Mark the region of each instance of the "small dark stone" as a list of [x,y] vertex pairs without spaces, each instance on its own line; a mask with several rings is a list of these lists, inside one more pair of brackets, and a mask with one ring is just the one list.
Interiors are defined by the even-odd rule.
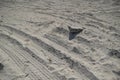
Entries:
[[0,64],[0,70],[3,70],[4,65],[1,63]]
[[118,50],[112,49],[111,49],[109,53],[110,56],[114,56],[118,58],[120,58],[120,52]]

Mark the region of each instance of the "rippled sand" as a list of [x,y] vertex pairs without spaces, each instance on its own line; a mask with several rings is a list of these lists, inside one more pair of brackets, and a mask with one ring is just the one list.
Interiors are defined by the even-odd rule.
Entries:
[[[4,66],[2,69],[0,64],[0,80],[120,80],[120,0],[0,0],[0,63]],[[84,29],[83,31],[75,35],[71,34],[68,28],[68,26],[73,28]]]

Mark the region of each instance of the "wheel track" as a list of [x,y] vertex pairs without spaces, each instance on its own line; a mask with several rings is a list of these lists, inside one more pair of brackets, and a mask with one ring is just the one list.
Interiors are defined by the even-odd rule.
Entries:
[[[99,19],[94,16],[90,16],[88,14],[90,13],[80,13],[80,15],[91,19],[92,20],[87,19],[86,22],[87,20],[86,24],[84,24],[86,26],[83,26],[87,29],[90,29],[95,31],[95,33],[96,31],[98,35],[100,33],[104,35],[107,34],[105,37],[106,37],[113,38],[111,39],[117,38],[118,41],[120,39],[117,35],[116,32],[116,30],[118,34],[119,32],[119,30],[114,29],[110,29],[110,26],[108,26],[109,24],[105,21]],[[73,23],[83,24],[79,22],[79,21],[72,19],[66,18],[60,15],[55,14],[57,15],[55,15],[51,13],[41,12],[38,11],[38,13],[45,15],[48,15],[54,17],[59,18],[63,20],[65,20],[69,22],[75,22]],[[115,34],[112,34],[111,31],[115,32]]]
[[[95,77],[97,76],[93,76],[95,75],[89,71],[85,68],[86,67],[82,65],[78,62],[77,62],[66,55],[62,52],[58,50],[51,46],[50,45],[49,43],[46,43],[35,37],[31,36],[30,35],[16,29],[9,26],[1,25],[4,26],[15,31],[20,33],[20,34],[24,35],[32,40],[37,44],[43,48],[43,49],[47,50],[53,54],[54,55],[61,59],[62,58],[68,63],[69,63],[71,68],[75,69],[76,71],[81,72],[87,77],[91,80],[94,80],[92,79],[97,80],[99,79]],[[44,40],[43,37],[42,39]]]
[[[87,26],[91,24],[95,25],[97,28],[95,28],[103,32],[103,29],[101,29],[101,27],[105,29],[106,32],[103,33],[107,33],[108,34],[107,32],[108,30],[116,32],[117,31],[119,33],[119,30],[115,30],[114,28],[113,30],[108,29],[110,28],[110,26],[106,26],[106,25],[104,25],[103,23],[107,24],[108,25],[108,22],[102,20],[95,17],[95,16],[91,16],[89,14],[91,14],[91,13],[76,13],[82,17],[88,18],[88,19],[85,19],[87,22],[85,25],[87,25]],[[69,18],[61,15],[59,15],[55,13],[46,13],[46,12],[42,12],[42,11],[35,11],[41,14],[43,14],[43,15],[48,15],[53,17],[59,18],[63,20],[69,21],[69,22],[74,22],[74,23],[77,23],[80,24],[81,22],[79,22],[79,20],[75,20],[75,19]],[[92,30],[93,29],[92,26],[90,26]],[[91,19],[89,20],[89,19]],[[110,34],[110,33],[109,33]]]
[[[76,47],[71,46],[71,44],[64,40],[61,40],[61,37],[58,36],[54,34],[46,34],[44,35],[45,38],[49,39],[50,41],[55,42],[57,44],[67,49],[67,50],[72,51],[73,50],[73,48],[76,48],[77,51],[76,52],[73,51],[74,53],[81,54],[84,53],[83,51],[79,50]],[[80,51],[81,51],[81,52]],[[82,52],[82,53],[81,53]]]
[[[25,50],[27,50],[27,52],[29,52],[32,53],[32,57],[34,57],[38,61],[37,57],[38,58],[38,56],[34,55],[34,53],[27,48]],[[39,68],[40,66],[36,64],[40,64],[40,63],[35,64],[36,66],[34,67]],[[40,73],[44,74],[45,77],[45,74],[42,71]],[[46,74],[49,72],[47,71]],[[32,61],[30,62],[33,63]],[[24,56],[23,54],[22,56]],[[30,59],[33,60],[33,59]],[[44,69],[43,69],[44,72]],[[48,78],[47,76],[46,77]],[[26,55],[27,56],[27,55]],[[33,55],[34,55],[34,56]],[[40,60],[40,59],[39,59]],[[34,64],[33,64],[34,65]],[[42,66],[42,65],[41,66]],[[41,67],[42,68],[42,67]],[[40,70],[40,69],[39,70]],[[51,76],[52,77],[52,76]]]
[[[21,53],[24,53],[27,54],[28,53],[22,52],[22,50],[19,50],[19,49],[14,49],[12,48],[14,51],[18,52],[19,54],[21,54],[21,55],[19,55],[19,57],[21,56],[26,59],[25,60],[27,60],[27,58],[26,57],[24,57],[25,55],[22,55]],[[43,79],[41,77],[36,75],[36,73],[34,71],[39,70],[39,69],[36,69],[36,70],[31,70],[31,73],[35,74],[36,77],[33,79],[38,78],[36,79],[37,80],[37,79]],[[34,64],[32,64],[34,67],[37,68],[34,66]],[[20,51],[21,53],[19,53]],[[17,51],[16,50],[17,50]],[[27,55],[28,56],[28,55]],[[21,59],[21,58],[20,59]],[[29,61],[29,60],[28,60]],[[31,63],[31,62],[30,62]],[[23,63],[24,64],[24,63]]]
[[[37,59],[39,62],[40,60],[42,64],[43,62],[43,60],[39,59],[37,55],[36,57],[35,55],[33,56],[38,58]],[[25,48],[30,54],[31,52],[29,49]],[[33,54],[30,55],[32,56]],[[59,75],[58,77],[60,77]],[[12,31],[13,31],[13,30],[12,29]],[[23,34],[23,36],[24,36],[24,35]],[[26,37],[26,36],[25,35],[25,37]],[[20,44],[19,43],[19,45],[20,45]],[[41,47],[41,46],[40,45],[40,47]],[[36,59],[37,58],[35,58],[35,59]]]
[[[5,52],[10,56],[13,61],[14,59],[14,62],[19,66],[17,67],[21,67],[20,68],[23,72],[23,66],[24,68],[23,64],[24,64],[22,60],[18,59],[20,58],[15,55],[15,54],[11,56],[12,53],[14,53],[9,50],[5,48],[7,47],[3,47],[3,45],[1,45],[1,49],[5,51],[3,52]],[[36,75],[32,73],[32,76],[29,77],[33,77],[32,78],[37,80],[36,76],[37,77]],[[11,54],[9,54],[10,51]],[[16,60],[17,60],[17,61],[16,62]]]
[[[46,65],[46,63],[37,56],[34,54],[31,54],[32,57],[34,55],[34,58],[38,60],[39,61],[41,62],[39,63],[43,63],[43,64],[47,66],[49,65]],[[32,52],[28,49],[26,47],[25,50],[26,50],[30,53]],[[59,75],[58,77],[60,77]],[[12,31],[13,31],[13,30],[12,29]],[[26,37],[26,36],[25,35],[25,37]],[[20,45],[20,44],[19,43],[19,45]],[[59,60],[59,62],[60,62],[60,61]]]
[[120,39],[116,37],[111,34],[111,32],[115,32],[116,34],[120,34],[120,31],[113,27],[114,26],[109,26],[99,22],[94,21],[90,21],[84,25],[87,25],[85,26],[93,27],[97,29],[105,34],[108,34],[113,37],[118,39],[118,40]]
[[[72,22],[80,24],[81,22],[80,21],[76,19],[76,20],[71,18],[70,16],[66,17],[68,15],[63,16],[65,15],[61,15],[56,13],[52,13],[41,11],[37,10],[39,11],[35,10],[32,10],[35,12],[40,14],[47,15],[58,18],[60,18],[60,19]],[[92,13],[77,13],[77,16],[80,17],[80,16],[86,18],[90,19],[96,21],[107,23],[109,22],[105,21],[104,21],[94,16],[92,16],[88,15]],[[72,14],[71,16],[73,16]],[[88,19],[84,19],[86,20]]]
[[[45,76],[46,74],[49,74],[48,71],[46,71],[46,74],[43,73],[40,69],[43,68],[41,67],[42,65],[41,66],[37,65],[37,64],[40,64],[40,63],[37,63],[37,64],[32,64],[32,63],[34,63],[34,61],[31,62],[32,65],[35,66],[36,68],[38,68],[39,71],[41,71],[42,74],[44,74],[43,76]],[[22,55],[22,54],[18,56],[21,56],[25,58],[25,55]],[[31,56],[27,55],[26,56],[29,56],[28,58],[30,58],[31,57],[32,58]],[[46,78],[46,80],[47,80],[47,78],[48,76],[45,77],[43,78]],[[42,69],[43,71],[45,71],[45,69]],[[33,60],[33,59],[29,59],[29,60]],[[26,50],[27,48],[23,50]],[[26,54],[29,54],[26,52]],[[26,57],[26,60],[27,60],[27,57]],[[41,68],[39,69],[40,66]],[[16,49],[14,49],[15,51]],[[19,50],[18,48],[17,50]],[[35,65],[37,65],[36,67]],[[50,78],[48,78],[50,80]],[[22,50],[20,51],[21,52]],[[52,79],[53,80],[53,78]],[[20,44],[20,43],[19,43]],[[16,52],[17,52],[17,51]],[[18,51],[19,52],[19,51]],[[30,51],[29,51],[30,52]],[[24,53],[24,52],[23,52]],[[19,53],[20,54],[20,53]],[[39,78],[38,78],[39,79]],[[37,79],[36,79],[37,80]],[[58,79],[57,80],[58,80]]]
[[[22,71],[22,68],[20,66],[23,66],[18,63],[22,60],[17,60],[18,58],[15,58],[15,56],[14,57],[10,55],[9,54],[10,51],[7,50],[6,48],[2,47],[2,45],[0,46],[0,49],[2,49],[4,52],[7,53],[7,55],[9,55],[9,57],[11,57],[12,60],[13,60]],[[28,77],[32,80],[32,77],[34,79],[35,77],[33,76],[33,74],[31,76]],[[17,60],[17,61],[16,60]]]
[[[109,30],[109,29],[107,29],[108,28],[108,26],[106,26],[108,21],[109,22],[108,24],[111,22],[112,22],[111,25],[114,23],[114,19],[115,19],[114,17],[116,13],[113,12],[111,12],[112,10],[110,10],[110,15],[109,15],[109,10],[107,10],[107,12],[106,12],[106,9],[109,9],[109,7],[111,8],[112,7],[114,8],[111,4],[109,4],[109,0],[108,3],[106,2],[101,5],[96,4],[97,0],[92,0],[92,1],[90,1],[90,7],[89,4],[84,5],[84,1],[83,1],[83,4],[81,0],[81,3],[78,3],[74,1],[70,1],[71,2],[71,5],[68,3],[69,2],[69,0],[67,0],[65,1],[65,5],[63,5],[64,6],[59,8],[59,6],[61,6],[61,5],[59,5],[59,4],[61,4],[61,2],[59,3],[59,2],[56,2],[56,0],[55,1],[56,3],[53,4],[53,5],[49,4],[48,2],[45,1],[44,3],[42,3],[42,0],[41,1],[38,1],[38,3],[36,2],[36,3],[33,3],[30,0],[31,4],[26,3],[26,4],[23,5],[23,4],[20,3],[20,5],[19,6],[22,5],[21,7],[19,7],[16,5],[15,6],[13,5],[14,7],[11,7],[11,11],[14,12],[12,13],[13,14],[13,13],[16,13],[17,11],[12,11],[12,8],[14,9],[14,7],[15,7],[16,9],[19,9],[20,8],[20,14],[15,14],[15,17],[14,18],[21,18],[16,16],[20,16],[22,12],[22,11],[26,11],[27,13],[28,9],[32,8],[31,9],[36,9],[34,8],[34,5],[40,5],[40,6],[37,6],[42,8],[43,7],[44,8],[48,7],[49,9],[51,9],[49,14],[49,10],[41,10],[40,12],[38,11],[37,13],[40,13],[40,18],[41,16],[45,16],[45,19],[54,17],[55,20],[58,18],[60,20],[60,23],[61,23],[61,21],[65,21],[65,22],[68,22],[68,25],[70,23],[70,24],[77,24],[79,26],[82,23],[83,24],[83,27],[85,25],[86,29],[91,29],[87,31],[91,31],[92,32],[93,31],[93,33],[92,34],[95,34],[95,36],[93,35],[94,37],[93,38],[91,34],[89,34],[89,32],[88,33],[82,36],[82,35],[79,36],[80,35],[76,36],[76,38],[73,41],[71,41],[73,43],[73,46],[74,44],[78,44],[77,46],[77,48],[80,48],[78,46],[82,46],[82,48],[85,47],[87,49],[86,46],[88,46],[88,49],[91,48],[92,45],[95,45],[92,48],[99,48],[102,47],[103,48],[107,46],[107,48],[114,48],[117,49],[117,47],[115,47],[115,43],[112,42],[112,40],[114,40],[115,37],[115,41],[118,41],[120,39],[119,30],[117,31],[114,29],[114,30]],[[55,35],[57,35],[57,38],[63,38],[63,40],[61,39],[61,40],[58,39],[58,40],[54,40],[54,37],[53,36],[51,37],[51,35],[49,35],[49,32],[44,34],[48,34],[47,36],[49,36],[49,38],[45,38],[48,39],[49,42],[46,42],[47,40],[44,41],[44,38],[38,37],[42,35],[44,36],[43,34],[39,34],[47,30],[44,27],[41,29],[40,33],[36,34],[37,37],[37,39],[40,39],[40,41],[44,42],[44,44],[42,46],[44,45],[41,50],[45,51],[45,52],[48,52],[51,51],[50,53],[47,53],[53,55],[53,56],[57,56],[57,54],[55,53],[57,51],[54,52],[50,50],[52,45],[52,48],[54,48],[55,50],[61,51],[61,54],[60,54],[61,55],[61,54],[65,54],[65,57],[61,59],[60,57],[59,60],[60,61],[60,59],[62,60],[63,59],[66,61],[66,55],[67,57],[74,61],[74,62],[71,61],[68,62],[70,65],[70,67],[76,69],[72,66],[73,64],[76,61],[76,62],[80,62],[82,64],[82,62],[80,62],[80,60],[77,60],[77,59],[74,60],[74,57],[71,58],[72,55],[69,55],[69,53],[68,52],[70,51],[69,48],[66,47],[70,47],[70,45],[64,44],[64,40],[66,40],[66,42],[68,42],[67,38],[68,38],[68,35],[67,36],[64,36],[64,34],[55,33]],[[46,64],[46,62],[44,63],[42,61],[44,61],[43,58],[40,57],[40,59],[39,59],[39,56],[37,55],[39,53],[40,50],[37,50],[37,49],[39,49],[39,47],[41,47],[41,45],[36,44],[39,43],[39,41],[35,41],[35,43],[34,46],[33,46],[34,48],[30,48],[29,45],[26,44],[25,46],[24,43],[22,43],[22,41],[24,42],[21,37],[21,39],[19,38],[19,36],[16,36],[16,35],[10,35],[8,34],[8,36],[11,36],[11,38],[13,38],[15,39],[22,44],[22,47],[27,47],[28,49],[24,48],[29,51],[25,53],[30,53],[29,50],[31,50],[33,52],[33,54],[30,54],[31,56],[34,57],[37,61],[40,61],[40,63],[41,63],[46,66],[45,64]],[[94,69],[93,69],[93,73],[96,73],[96,74],[98,77],[101,77],[101,79],[107,79],[109,80],[110,78],[115,79],[114,76],[111,75],[111,76],[109,76],[110,74],[104,74],[106,72],[102,72],[101,74],[99,74],[100,72],[99,71],[103,71],[103,69],[106,67],[103,65],[102,64],[105,64],[105,63],[109,65],[109,62],[106,61],[111,61],[111,59],[108,60],[102,60],[102,61],[100,61],[100,65],[95,65],[95,66],[88,65],[84,67],[91,66],[87,68],[89,69],[90,67],[93,67],[96,68],[98,66],[103,68],[101,68],[100,69],[98,68],[96,70],[98,70],[98,71],[94,71]],[[5,18],[5,21],[7,21],[5,24],[8,22],[8,23],[10,22],[11,23],[12,22],[14,24],[14,21],[12,22],[13,19],[12,18],[9,18],[9,15],[7,14],[9,12],[5,10],[6,13],[5,16],[8,15],[8,16]],[[104,51],[103,49],[99,53],[94,52],[91,56],[95,56],[94,53],[98,54],[98,57],[101,57],[99,56],[99,53],[101,54],[105,54],[105,56],[109,57],[106,54],[106,53],[109,53]],[[28,21],[30,21],[28,20],[29,18],[28,17],[31,17],[37,16],[35,15],[36,14],[35,11],[33,11],[31,10],[31,12],[35,13],[35,14],[24,18],[27,19]],[[30,33],[30,34],[28,33],[29,31],[27,32],[27,30],[26,31],[22,31],[22,32],[26,33],[31,36],[36,38],[35,36],[33,36],[33,34]],[[59,49],[60,47],[57,46],[57,47],[54,46],[54,44],[56,45],[56,44],[60,46],[63,47],[62,49]],[[69,11],[67,13],[65,13],[65,15],[64,15],[64,12],[61,12],[67,10]],[[109,38],[109,42],[111,42],[111,45],[109,46],[109,44],[108,41],[104,41],[107,40]],[[26,6],[26,10],[22,10],[22,8],[25,8],[24,6]],[[52,25],[50,27],[51,28],[49,31],[51,31],[54,27],[51,27]],[[15,21],[19,23],[20,22],[20,24],[22,24],[19,20],[17,21]],[[74,3],[75,3],[75,6],[78,5],[78,8],[77,7],[74,7]],[[106,23],[106,25],[103,25],[101,23]],[[9,20],[7,21],[7,19],[6,18],[9,18],[10,19],[10,21]],[[15,49],[16,51],[19,52],[19,49],[16,50],[16,48]],[[73,13],[73,14],[71,14],[71,16],[69,15],[69,13]],[[15,29],[19,26],[16,26],[14,27]],[[21,34],[20,36],[22,36],[22,34],[18,32],[18,34]],[[113,65],[114,65],[114,58],[112,62],[113,62]],[[85,63],[88,63],[88,62],[84,61],[84,59],[83,60]],[[31,7],[31,4],[35,4]],[[113,17],[113,19],[111,19],[111,15]],[[104,70],[109,72],[110,70]],[[95,21],[95,23],[94,22],[90,22],[90,21]],[[58,44],[57,41],[61,42]],[[23,17],[27,15],[22,15]],[[34,17],[38,19],[39,17]],[[24,37],[26,37],[26,35],[23,35]],[[30,39],[31,40],[28,36],[27,39]],[[46,49],[46,46],[45,45],[48,44]],[[74,54],[74,52],[71,53],[70,54]],[[116,66],[117,66],[117,62],[115,61],[116,62]],[[107,3],[107,5],[103,5]],[[3,8],[3,12],[4,12],[4,8]],[[85,13],[81,13],[81,12],[85,12]],[[117,14],[119,18],[118,12]],[[62,23],[66,25],[66,23]],[[86,23],[90,23],[88,25]],[[21,26],[20,28],[24,28]],[[66,48],[64,52],[64,48]],[[77,67],[76,70],[79,68],[76,66]],[[102,76],[100,76],[103,73],[103,75]],[[92,70],[90,69],[91,72],[92,72]],[[86,1],[87,4],[89,1],[88,2]],[[10,4],[8,5],[8,8]],[[26,6],[26,5],[29,5],[29,6]],[[110,5],[110,6],[107,6],[107,5]],[[60,14],[59,11],[61,11]],[[29,19],[32,20],[32,18]],[[96,23],[96,22],[99,22],[99,23]],[[115,22],[115,25],[117,22]],[[15,23],[16,24],[19,25],[19,24]],[[117,29],[117,26],[116,26],[116,29]],[[32,31],[31,27],[30,28],[31,30]],[[53,35],[54,35],[54,32],[53,32]],[[99,35],[100,35],[100,38],[99,38]],[[90,39],[89,39],[89,36],[90,36]],[[91,40],[94,40],[91,42]],[[36,53],[35,50],[37,50]],[[88,52],[85,50],[85,52]],[[30,72],[34,74],[33,72]],[[101,30],[103,29],[104,31]],[[91,4],[93,4],[92,6]],[[68,6],[69,4],[70,6]],[[82,7],[81,5],[83,5]],[[117,7],[115,6],[115,8]],[[65,9],[63,7],[65,7]],[[57,10],[57,8],[59,9]],[[75,8],[75,10],[73,8]],[[84,8],[86,9],[84,10]],[[117,10],[116,8],[115,10]],[[88,12],[87,14],[86,12]],[[61,13],[63,13],[63,15]],[[78,13],[77,15],[76,13]],[[43,15],[41,15],[42,13]],[[104,18],[104,16],[106,17]],[[110,17],[109,19],[108,17]],[[82,20],[82,18],[84,19]],[[104,20],[106,20],[106,22]],[[25,25],[26,27],[27,25]],[[89,25],[91,25],[90,27]],[[82,26],[80,26],[81,28]],[[95,33],[94,31],[96,31]],[[107,34],[107,32],[109,33]],[[101,37],[102,35],[103,37]],[[106,39],[105,37],[107,37]],[[104,40],[103,38],[105,38]],[[96,42],[94,42],[96,40]],[[49,43],[51,41],[51,43]],[[37,45],[36,47],[35,45]],[[13,48],[12,50],[14,50]],[[68,53],[68,55],[66,53]],[[35,54],[34,56],[33,54]],[[109,69],[109,67],[107,69]],[[94,1],[95,1],[95,4]],[[73,2],[73,5],[72,2]],[[58,5],[55,5],[58,4]],[[9,26],[12,27],[12,26]],[[112,46],[112,47],[109,47]],[[37,49],[34,49],[37,48]],[[83,51],[84,51],[84,48]],[[103,52],[103,53],[100,53]],[[97,59],[94,59],[97,60]],[[111,66],[112,64],[110,65]],[[114,69],[114,68],[111,68]],[[90,77],[90,76],[87,76]],[[33,20],[34,21],[34,19]],[[117,37],[117,39],[116,38]],[[91,44],[92,43],[92,45]],[[100,45],[99,44],[100,43]],[[99,51],[99,49],[98,50]],[[92,80],[92,78],[91,79]]]

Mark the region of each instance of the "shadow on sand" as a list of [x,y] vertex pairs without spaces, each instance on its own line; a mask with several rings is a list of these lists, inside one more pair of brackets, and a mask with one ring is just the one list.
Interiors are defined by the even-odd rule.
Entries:
[[71,40],[75,38],[77,34],[81,33],[79,32],[69,32],[69,40]]

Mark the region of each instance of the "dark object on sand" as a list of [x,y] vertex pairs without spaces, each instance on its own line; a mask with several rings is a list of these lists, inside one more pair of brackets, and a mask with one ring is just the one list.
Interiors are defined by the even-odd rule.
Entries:
[[68,27],[70,32],[73,33],[79,33],[83,31],[83,29],[77,28],[73,28],[69,26]]
[[120,52],[118,50],[112,49],[111,49],[109,53],[110,56],[114,56],[118,58],[120,58]]
[[120,71],[113,71],[113,73],[118,74],[116,75],[120,76]]
[[69,26],[68,25],[69,33],[69,40],[70,40],[74,39],[77,34],[81,33],[84,29],[77,28],[73,28]]
[[4,65],[1,63],[0,64],[0,70],[3,70]]

